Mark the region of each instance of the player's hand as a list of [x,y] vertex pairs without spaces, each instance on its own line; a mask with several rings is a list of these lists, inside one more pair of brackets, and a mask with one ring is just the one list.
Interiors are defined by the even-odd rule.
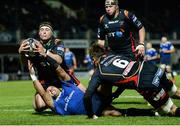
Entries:
[[39,54],[45,57],[46,55],[46,50],[40,42],[37,42],[36,45],[37,49],[35,50],[40,53]]
[[29,51],[30,46],[29,45],[27,39],[25,40],[23,40],[18,50],[19,54],[21,54],[23,52]]
[[33,65],[28,59],[28,67],[30,76],[32,80],[32,81],[36,81],[37,79],[37,75],[36,77],[35,71],[33,67]]
[[135,50],[136,51],[138,56],[141,57],[143,57],[145,54],[145,49],[144,45],[141,44],[137,46]]

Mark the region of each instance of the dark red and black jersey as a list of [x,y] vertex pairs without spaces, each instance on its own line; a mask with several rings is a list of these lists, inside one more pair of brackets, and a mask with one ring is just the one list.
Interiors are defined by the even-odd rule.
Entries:
[[[33,57],[29,57],[29,60],[32,62],[38,76],[38,80],[40,81],[44,88],[46,88],[51,85],[58,87],[61,87],[60,81],[53,66],[50,65],[50,63],[48,63],[47,59],[42,56],[38,54],[37,54]],[[57,42],[53,39],[51,40],[47,43],[43,45],[45,49],[51,52],[51,53],[58,54],[63,60],[64,54],[64,46],[62,42]],[[64,62],[62,62],[61,67],[65,70],[67,70],[67,68]]]
[[135,29],[140,30],[143,26],[142,24],[134,14],[126,10],[120,10],[120,11],[117,17],[113,18],[109,17],[107,14],[103,15],[100,19],[100,23],[99,24],[97,38],[103,40],[107,40],[109,46],[111,50],[117,53],[126,55],[128,57],[134,59],[134,54],[133,54],[135,50],[135,42],[132,33],[133,29]]

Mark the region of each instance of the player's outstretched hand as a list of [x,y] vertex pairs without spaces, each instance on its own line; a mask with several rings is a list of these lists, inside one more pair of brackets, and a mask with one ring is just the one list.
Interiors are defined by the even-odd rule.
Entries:
[[18,50],[19,54],[22,54],[20,53],[25,52],[29,51],[30,46],[29,45],[27,39],[26,39],[24,40],[23,40]]
[[137,55],[141,57],[143,57],[145,54],[145,49],[144,45],[141,45],[141,44],[137,46],[135,50],[136,52],[137,50]]

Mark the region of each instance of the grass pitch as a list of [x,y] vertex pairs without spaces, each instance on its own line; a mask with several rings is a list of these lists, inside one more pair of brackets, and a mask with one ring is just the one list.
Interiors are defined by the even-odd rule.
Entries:
[[[41,114],[36,113],[32,108],[32,102],[33,96],[35,92],[35,89],[33,88],[32,81],[10,81],[8,82],[0,82],[0,125],[180,125],[180,118],[178,117],[152,117],[148,116],[126,117],[101,117],[96,120],[92,120],[86,119],[88,117],[84,116],[64,116],[64,117],[57,115],[51,114],[53,113],[49,110],[46,111]],[[119,108],[150,108],[143,99],[143,98],[134,91],[128,90],[126,90],[120,97],[113,102],[113,105]],[[176,76],[176,83],[179,88],[180,86],[180,75]],[[88,81],[88,79],[80,79],[82,83],[87,85]],[[176,105],[180,107],[180,100],[173,100]]]

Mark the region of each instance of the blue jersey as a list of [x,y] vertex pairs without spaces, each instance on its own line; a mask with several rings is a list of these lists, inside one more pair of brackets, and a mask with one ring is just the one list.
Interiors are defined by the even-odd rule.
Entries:
[[[64,115],[84,115],[86,114],[86,110],[85,109],[83,100],[84,94],[85,93],[78,88],[78,87],[73,84],[72,85],[73,81],[66,82],[62,81],[62,91],[60,95],[58,96],[56,100],[54,100],[54,105],[55,111],[57,114]],[[96,112],[98,111],[101,104],[101,101],[99,96],[95,95],[93,96],[93,100],[95,104],[93,106],[93,111]]]
[[171,57],[171,53],[163,53],[163,51],[171,50],[175,48],[174,47],[171,42],[167,41],[168,42],[162,43],[160,45],[160,51],[161,49],[160,56],[160,60],[161,64],[163,64],[170,65]]
[[87,61],[87,69],[89,70],[93,69],[94,65],[93,67],[93,62],[89,54],[85,56],[85,61]]
[[69,51],[70,52],[65,52],[64,55],[64,59],[67,66],[69,68],[73,67],[74,63],[73,65],[73,59],[75,56],[73,52]]
[[[147,49],[145,54],[147,58],[150,58],[158,55],[157,51],[155,50],[157,49],[151,48],[149,49]],[[154,64],[156,64],[156,59],[152,60],[150,60],[148,61]]]

